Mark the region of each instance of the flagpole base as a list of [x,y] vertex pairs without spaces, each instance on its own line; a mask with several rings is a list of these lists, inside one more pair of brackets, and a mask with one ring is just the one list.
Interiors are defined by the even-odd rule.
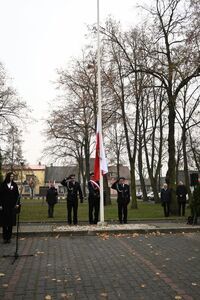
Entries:
[[100,227],[107,226],[108,224],[108,223],[104,221],[100,221],[96,224]]

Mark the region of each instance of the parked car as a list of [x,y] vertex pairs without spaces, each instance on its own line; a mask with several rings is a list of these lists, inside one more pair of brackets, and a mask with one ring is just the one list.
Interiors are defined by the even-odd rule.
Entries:
[[154,193],[152,192],[148,192],[147,195],[148,200],[153,201],[154,199]]
[[[148,200],[153,201],[154,199],[154,193],[153,192],[149,192],[148,194],[147,192],[147,196]],[[160,199],[161,195],[160,191],[158,194],[159,199]]]
[[143,196],[142,192],[137,192],[136,195],[137,199],[142,199],[143,197]]

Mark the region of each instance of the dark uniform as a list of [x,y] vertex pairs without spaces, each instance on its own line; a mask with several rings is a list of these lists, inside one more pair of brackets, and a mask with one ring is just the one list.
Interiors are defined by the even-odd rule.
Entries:
[[181,215],[181,209],[182,211],[182,216],[185,216],[185,212],[186,198],[187,192],[188,194],[186,186],[181,182],[177,187],[176,192],[178,203],[178,212],[180,217]]
[[67,202],[68,220],[68,224],[71,225],[72,223],[72,208],[73,210],[73,223],[75,226],[78,222],[77,216],[78,204],[78,195],[79,193],[80,202],[83,203],[83,196],[80,184],[73,179],[74,177],[75,176],[70,176],[70,177],[63,179],[64,180],[60,183],[67,188]]
[[170,210],[171,194],[171,190],[167,187],[167,183],[161,190],[161,202],[164,209],[164,213],[165,217],[168,217],[169,215]]
[[49,218],[53,218],[54,208],[54,206],[57,202],[57,195],[58,197],[57,189],[52,185],[47,191],[46,197],[46,201],[48,204],[48,216]]
[[117,190],[118,195],[117,199],[118,205],[118,214],[119,222],[122,223],[122,220],[126,225],[127,221],[127,207],[130,201],[130,192],[129,185],[123,183],[125,179],[124,177],[120,177],[119,180],[118,180],[112,184],[111,188]]
[[12,236],[12,229],[16,224],[16,213],[20,212],[18,211],[16,206],[18,205],[19,206],[20,205],[19,200],[19,193],[17,184],[12,180],[13,173],[8,173],[3,183],[1,184],[0,189],[0,225],[2,226],[3,230],[3,238],[5,243],[9,243]]
[[190,205],[191,207],[192,217],[188,217],[191,218],[191,224],[195,225],[196,223],[197,225],[198,218],[200,215],[200,183],[198,182],[194,189],[193,194],[192,200]]
[[93,178],[94,173],[91,173],[90,175],[91,180],[88,183],[88,187],[89,193],[88,197],[89,209],[89,223],[92,224],[97,224],[99,215],[100,199],[100,195],[99,182],[94,181]]

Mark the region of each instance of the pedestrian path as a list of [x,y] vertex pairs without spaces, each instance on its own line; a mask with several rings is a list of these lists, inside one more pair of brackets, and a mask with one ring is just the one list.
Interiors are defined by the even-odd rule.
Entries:
[[[70,226],[65,223],[21,223],[19,227],[19,232],[24,235],[45,235],[43,234],[54,235],[58,234],[61,235],[94,235],[98,233],[106,232],[113,233],[144,233],[161,232],[165,233],[186,232],[200,232],[200,225],[189,225],[185,223],[181,222],[171,221],[165,222],[157,220],[159,221],[133,222],[126,224],[109,224],[109,223],[101,225],[91,225],[83,224],[74,226],[72,225]],[[16,233],[16,228],[15,226],[13,232]]]
[[[159,299],[166,300],[172,299],[193,300],[200,300],[200,236],[198,232],[166,234],[155,231],[156,223],[146,224],[128,224],[126,228],[147,228],[154,230],[152,233],[146,234],[131,233],[123,234],[97,233],[91,236],[87,235],[63,235],[58,232],[64,233],[68,227],[60,224],[52,225],[46,225],[46,229],[56,229],[56,235],[26,236],[20,236],[18,245],[14,240],[9,244],[0,244],[0,300],[62,300],[66,299],[75,300],[133,300],[155,300]],[[36,224],[25,226],[31,230],[41,230],[45,228]],[[83,229],[88,225],[76,226],[76,230]],[[165,228],[165,224],[158,223],[159,228]],[[17,257],[15,256],[17,244],[19,249]],[[182,231],[182,225],[175,224]],[[167,223],[169,229],[173,228],[171,224]],[[119,228],[124,226],[111,224]],[[21,225],[21,230],[26,228]],[[107,229],[113,227],[108,225]],[[74,229],[73,225],[70,230]],[[198,228],[194,226],[190,228]]]

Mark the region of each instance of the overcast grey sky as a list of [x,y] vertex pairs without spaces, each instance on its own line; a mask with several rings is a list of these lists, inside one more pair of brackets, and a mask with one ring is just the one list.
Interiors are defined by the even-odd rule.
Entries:
[[[1,13],[0,24],[0,37],[1,41],[0,54],[0,60],[4,65],[9,76],[13,78],[13,84],[19,94],[28,104],[32,109],[37,122],[28,128],[29,132],[24,133],[24,156],[30,164],[34,164],[38,163],[43,145],[43,139],[41,133],[43,126],[41,119],[47,114],[48,108],[48,103],[53,103],[56,93],[52,82],[56,77],[56,69],[65,66],[72,56],[77,56],[86,42],[85,35],[87,32],[86,25],[95,23],[97,16],[97,0],[0,0],[0,9]],[[139,12],[136,8],[138,0],[100,0],[100,22],[103,23],[108,16],[111,15],[121,22],[123,26],[135,25]]]

